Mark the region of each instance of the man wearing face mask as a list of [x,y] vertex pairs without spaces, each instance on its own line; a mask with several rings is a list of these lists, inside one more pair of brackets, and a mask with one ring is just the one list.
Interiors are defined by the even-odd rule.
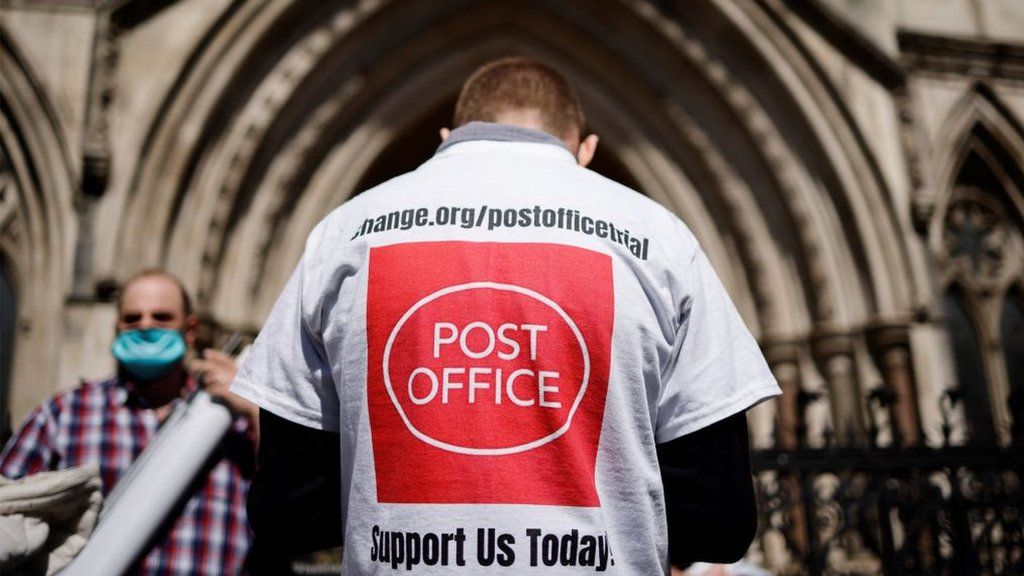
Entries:
[[[161,270],[147,270],[126,281],[119,298],[116,336],[110,350],[119,365],[115,377],[99,382],[83,382],[78,388],[52,396],[31,414],[4,450],[0,463],[0,474],[14,478],[93,463],[99,466],[105,495],[109,493],[152,438],[176,404],[198,384],[185,367],[186,351],[195,344],[198,322],[185,289],[175,277]],[[167,533],[133,568],[134,574],[233,574],[241,571],[251,542],[244,503],[253,464],[256,406],[226,390],[236,370],[230,356],[209,350],[188,365],[192,372],[201,377],[208,392],[224,401],[239,417],[210,464],[205,479],[199,481]]]

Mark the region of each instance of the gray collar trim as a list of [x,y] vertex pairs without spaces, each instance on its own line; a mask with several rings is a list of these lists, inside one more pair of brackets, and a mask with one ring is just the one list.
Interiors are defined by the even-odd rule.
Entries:
[[456,144],[463,142],[477,140],[484,140],[506,142],[520,142],[553,144],[567,150],[567,148],[563,142],[554,136],[541,131],[510,125],[478,121],[473,121],[457,128],[451,132],[449,136],[439,147],[435,153],[439,153]]

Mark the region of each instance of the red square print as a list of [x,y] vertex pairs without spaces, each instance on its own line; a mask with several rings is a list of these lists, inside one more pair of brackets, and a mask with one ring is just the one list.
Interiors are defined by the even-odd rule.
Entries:
[[566,245],[535,243],[424,242],[393,245],[371,249],[367,305],[368,371],[367,388],[378,501],[392,503],[506,503],[599,506],[594,474],[607,388],[614,309],[611,258],[605,254]]

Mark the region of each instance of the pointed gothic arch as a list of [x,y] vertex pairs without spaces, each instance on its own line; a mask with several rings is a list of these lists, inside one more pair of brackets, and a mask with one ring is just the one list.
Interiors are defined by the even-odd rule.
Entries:
[[24,414],[50,393],[56,379],[62,333],[61,310],[70,287],[76,214],[73,207],[76,180],[69,156],[70,149],[50,97],[17,42],[13,31],[3,28],[0,32],[0,67],[4,72],[0,77],[0,230],[0,249],[5,275],[18,302],[13,351],[10,398],[3,399],[13,414]]
[[349,197],[382,152],[439,102],[452,96],[471,69],[491,57],[518,51],[558,65],[580,87],[593,125],[604,136],[602,146],[648,195],[680,214],[698,236],[752,329],[765,345],[798,345],[820,361],[807,369],[820,372],[833,390],[837,421],[862,422],[864,386],[853,361],[870,325],[905,334],[915,287],[910,284],[905,239],[898,231],[894,201],[866,140],[836,89],[773,5],[711,0],[694,3],[688,14],[714,24],[715,34],[669,6],[601,1],[492,3],[472,0],[440,4],[423,0],[401,3],[368,1],[319,3],[313,15],[303,3],[231,4],[189,58],[145,140],[127,196],[114,273],[160,264],[181,275],[212,324],[255,331],[298,257],[307,231],[328,211]]
[[933,200],[935,209],[941,209],[943,201],[948,199],[968,152],[972,150],[984,150],[989,157],[986,161],[992,169],[1000,173],[1000,177],[1018,211],[1024,212],[1024,126],[992,90],[983,83],[977,83],[965,93],[951,110],[937,132],[939,136],[933,148],[934,165],[940,170],[937,175],[938,197]]
[[[147,214],[144,228],[140,223],[137,235],[144,233],[151,235],[154,228],[168,237],[163,248],[152,243],[125,241],[119,244],[126,247],[125,259],[138,265],[156,263],[164,259],[170,262],[175,262],[173,231],[180,210],[192,210],[196,208],[187,197],[192,193],[186,190],[188,183],[197,182],[199,187],[217,187],[206,182],[222,182],[230,189],[237,188],[238,183],[252,178],[252,172],[246,173],[246,166],[252,164],[254,159],[262,154],[260,136],[275,131],[281,124],[294,123],[295,118],[290,118],[286,103],[277,102],[295,94],[301,81],[312,75],[315,67],[323,68],[324,62],[335,61],[339,58],[330,55],[326,30],[339,31],[351,31],[358,22],[367,27],[374,15],[362,10],[360,5],[349,10],[340,9],[323,29],[313,31],[281,59],[278,68],[265,76],[258,86],[247,91],[237,86],[220,88],[213,94],[205,94],[199,88],[179,106],[176,102],[164,107],[169,110],[190,110],[193,114],[185,114],[176,123],[173,112],[169,116],[167,126],[174,128],[174,134],[168,134],[158,128],[151,139],[148,152],[143,158],[143,166],[137,176],[135,190],[156,188],[160,193],[144,194],[133,213]],[[313,114],[318,120],[310,122],[307,115],[305,135],[295,135],[286,143],[292,147],[287,150],[301,155],[310,153],[310,149],[326,146],[315,132],[332,122],[330,107],[336,110],[354,107],[352,103],[367,98],[374,86],[363,86],[363,82],[374,83],[384,74],[378,74],[372,81],[368,75],[350,74],[347,82],[335,73],[334,78],[340,80],[341,86],[322,102],[322,106]],[[549,23],[550,31],[531,30],[532,22],[555,21],[550,18],[525,18],[511,10],[492,8],[478,8],[476,16],[482,15],[485,29],[489,20],[491,28],[500,28],[501,32],[515,31],[516,26],[525,32],[519,37],[526,37],[547,34],[547,40],[573,32],[571,27],[555,28]],[[730,252],[721,247],[715,247],[717,233],[709,226],[711,218],[700,214],[692,219],[695,230],[705,229],[703,235],[710,251],[719,262],[730,260]],[[189,127],[193,125],[205,127],[198,131],[208,130],[209,123],[203,123],[211,117],[230,117],[234,126],[223,126],[219,135],[200,135],[199,142],[192,142],[183,147],[179,139],[181,134],[196,134]],[[646,152],[671,146],[671,140],[683,140],[675,134],[667,133],[661,139],[670,141],[667,146],[664,142],[650,142],[650,136],[646,137],[647,143],[638,143],[650,150],[634,150],[632,156],[622,163],[650,163]],[[195,229],[209,229],[220,231],[222,225],[231,226],[233,208],[229,206],[222,209],[225,214],[224,220],[210,227],[208,217],[195,220],[183,219]],[[681,174],[666,174],[659,177],[647,176],[648,183],[657,184],[658,180],[674,180],[651,188],[683,187]],[[753,286],[775,286],[796,284],[793,290],[779,290],[789,298],[802,292],[799,282],[784,281],[758,282]],[[745,242],[736,242],[732,252],[751,250],[766,243],[752,241],[758,239],[747,233]],[[788,302],[784,313],[775,314],[783,323],[789,318],[800,318],[799,309],[794,315],[792,308],[800,308],[800,303]],[[202,283],[198,278],[197,266],[193,264],[181,270],[193,286],[200,287]],[[234,94],[236,100],[221,106],[222,115],[212,112],[218,108],[210,103],[218,100],[217,94]],[[749,261],[779,261],[782,255],[762,254],[759,258],[748,258]],[[203,173],[204,177],[194,181],[196,171],[202,171],[204,166],[213,167],[214,173]],[[717,186],[711,181],[702,186],[706,195],[711,196]],[[247,83],[252,84],[254,75],[249,69],[238,73],[239,78],[248,78]],[[223,66],[238,66],[240,57],[220,60]],[[630,134],[624,138],[635,139],[645,136],[633,125]],[[458,14],[430,14],[431,19],[457,18]],[[385,68],[399,66],[398,62],[389,64],[386,57],[375,68]],[[660,94],[655,93],[648,96],[647,104],[657,105]],[[471,44],[481,39],[485,34],[479,32],[465,40]],[[300,163],[302,173],[312,173],[316,167]],[[691,201],[689,209],[694,211],[701,210],[701,202]],[[257,23],[261,22],[261,15],[247,14],[246,18]],[[340,42],[334,49],[341,52],[352,47]],[[736,287],[749,293],[752,288],[743,286],[737,281],[731,283]],[[664,159],[659,162],[666,168],[676,163],[670,159]],[[235,192],[227,192],[222,188],[216,195],[232,197]],[[319,51],[316,57],[309,56],[314,44]],[[672,202],[672,196],[662,193],[662,201]],[[456,44],[454,46],[470,53],[477,50],[465,50],[468,46]],[[238,94],[249,94],[253,96],[243,98],[241,102],[236,99]],[[205,70],[205,77],[218,76],[211,70]],[[448,85],[458,81],[449,72]],[[217,39],[203,43],[208,46],[218,45]],[[270,162],[274,158],[266,158],[268,167],[281,166]],[[207,254],[206,259],[220,259],[217,254]],[[182,84],[191,84],[191,75],[187,75]],[[200,151],[191,155],[182,153],[182,149],[195,151]],[[231,151],[228,157],[215,155],[219,152]],[[250,206],[249,201],[243,199],[237,205]],[[403,6],[403,16],[408,19],[408,7]],[[188,90],[176,90],[179,99]],[[469,26],[463,25],[460,34],[465,35]],[[216,161],[210,161],[211,156],[206,155],[212,151],[216,157]],[[648,124],[661,124],[653,119],[646,119]],[[437,30],[437,23],[432,21],[430,30]],[[766,235],[767,226],[762,223],[762,235]],[[472,66],[465,66],[459,71],[460,75]],[[210,107],[208,111],[199,110],[204,104]],[[285,119],[289,121],[280,120],[275,127],[272,119]],[[733,211],[720,208],[721,213],[728,214]],[[772,300],[761,296],[758,300],[762,302]],[[517,43],[521,46],[532,44],[528,41]],[[200,54],[194,60],[201,61],[205,58]],[[127,241],[136,235],[129,231]],[[749,312],[756,312],[753,306],[747,306]],[[628,67],[628,63],[619,63],[620,68]],[[147,171],[152,159],[153,172]],[[292,78],[290,85],[281,79]],[[425,11],[429,14],[433,7],[425,7]],[[802,257],[791,259],[796,262],[803,261]],[[224,173],[225,166],[230,166],[229,173]],[[180,163],[181,171],[176,170],[176,163]],[[291,57],[299,53],[305,58]],[[268,95],[276,92],[276,100]],[[278,146],[274,155],[283,150]],[[622,100],[610,104],[622,105]],[[804,321],[804,326],[809,325],[810,321]],[[517,45],[514,41],[505,45]],[[581,32],[577,31],[575,36],[581,36]],[[788,331],[799,331],[798,327]],[[381,19],[385,19],[384,15],[378,14]],[[308,75],[303,77],[302,70]],[[569,36],[572,40],[580,39]],[[240,166],[241,170],[233,171]],[[543,10],[538,6],[535,10]],[[610,118],[615,114],[607,114]],[[268,96],[261,96],[265,92]]]
[[[387,20],[388,6],[380,6],[375,3],[362,3],[347,9],[337,7],[328,24],[320,29],[309,30],[301,41],[289,46],[273,48],[267,44],[275,38],[280,40],[280,34],[269,33],[284,21],[294,23],[295,15],[289,12],[290,8],[280,5],[265,8],[261,11],[251,8],[239,8],[239,13],[228,19],[232,24],[221,28],[228,31],[211,37],[202,43],[204,50],[191,59],[196,63],[182,78],[174,92],[174,97],[163,108],[168,111],[164,128],[158,127],[149,138],[143,158],[143,166],[137,175],[133,190],[149,189],[148,184],[153,183],[169,193],[145,194],[151,199],[141,203],[136,212],[157,213],[156,227],[165,235],[164,247],[145,244],[136,250],[128,247],[129,262],[150,263],[169,258],[168,245],[172,244],[177,215],[181,209],[188,209],[184,182],[189,182],[188,175],[202,169],[204,155],[210,146],[226,146],[236,152],[245,147],[251,147],[249,158],[236,154],[229,165],[240,169],[240,173],[229,169],[230,174],[214,174],[220,181],[252,179],[254,173],[246,169],[245,164],[261,154],[260,147],[267,140],[260,140],[259,136],[274,137],[270,132],[279,128],[273,119],[287,113],[287,99],[295,96],[292,88],[301,84],[300,80],[321,69],[325,60],[342,58],[331,54],[331,50],[344,51],[330,45],[332,34],[336,41],[360,27],[369,27],[372,20]],[[744,78],[722,81],[721,68],[708,53],[701,53],[696,41],[679,41],[680,31],[671,27],[649,28],[654,24],[641,14],[617,6],[613,13],[631,18],[633,27],[647,26],[640,31],[647,40],[641,48],[626,51],[628,57],[634,60],[646,56],[665,58],[672,55],[692,61],[702,76],[718,80],[708,82],[716,93],[742,88]],[[823,239],[828,235],[825,229],[837,223],[820,219],[830,211],[840,216],[844,208],[835,213],[834,208],[807,206],[798,214],[785,218],[768,218],[772,221],[792,222],[794,217],[801,222],[817,220],[821,222],[817,231],[810,232],[802,248],[782,245],[784,233],[762,224],[762,230],[750,232],[756,225],[747,225],[748,234],[736,238],[764,240],[759,235],[777,239],[771,243],[778,246],[777,254],[795,262],[797,271],[811,258],[823,258],[825,262],[836,256],[831,252],[863,253],[857,247],[838,249],[826,248],[824,256],[812,256],[831,241]],[[668,110],[670,124],[676,127],[675,133],[667,133],[661,138],[670,142],[649,141],[648,146],[673,147],[673,141],[693,141],[702,132],[708,140],[701,145],[713,153],[721,149],[721,145],[711,139],[713,135],[687,112],[687,105],[675,105],[665,99],[674,93],[670,87],[660,86],[649,77],[644,78],[634,75],[632,80],[645,82],[651,103]],[[845,283],[836,280],[836,287],[829,289],[820,282],[831,282],[830,276],[860,276],[854,272],[859,265],[848,263],[839,266],[851,271],[831,274],[825,269],[812,273],[805,268],[802,280],[798,279],[796,293],[800,294],[810,287],[818,295],[827,293]],[[565,21],[573,17],[571,8],[560,14],[545,13],[547,30],[526,30],[536,36],[549,38],[574,32],[571,27],[577,28],[574,39],[587,40],[586,31],[581,31],[578,21],[571,21],[572,27],[564,25]],[[523,28],[529,28],[533,24],[526,24],[510,10],[496,9],[485,15],[484,22],[489,20],[493,28],[506,32],[518,24]],[[751,155],[752,161],[764,163],[765,159],[786,150],[790,143],[785,140],[777,140],[774,144],[754,146]],[[715,160],[704,161],[704,166],[689,168],[687,176],[691,177],[700,170],[707,172],[718,171],[710,180],[719,182],[728,178],[721,168],[736,171],[736,166],[726,162],[720,163],[717,169],[708,168]],[[349,97],[357,100],[369,91],[367,86],[357,87],[359,75],[349,70],[350,83],[344,85],[344,77],[335,77],[337,81],[348,88],[340,88],[337,92],[354,91]],[[783,323],[804,305],[799,302],[788,302],[783,305],[784,313],[777,313],[769,324]],[[246,65],[250,60],[244,49],[238,48],[240,43],[247,45],[249,50],[259,49],[264,56],[258,70]],[[766,185],[777,189],[795,186],[793,178],[807,180],[806,171],[804,176],[788,176]],[[779,192],[742,191],[748,197],[763,198],[746,209],[761,210],[767,200],[764,195]],[[748,268],[756,268],[769,254],[755,254],[744,257]],[[734,181],[743,186],[751,186],[751,181],[742,170],[734,175]],[[756,117],[751,117],[749,109],[758,107],[754,100],[737,116],[751,118],[751,122],[762,122]],[[766,297],[762,294],[752,294],[753,298],[767,309],[767,303],[780,296]],[[867,310],[862,310],[849,320],[855,325],[871,315]],[[750,130],[764,130],[752,124],[738,133],[742,138],[749,140]],[[781,173],[785,164],[776,161],[767,164],[774,168],[766,171]],[[231,129],[241,131],[232,138],[217,140],[217,130],[222,137]],[[453,18],[458,14],[430,14],[436,26],[438,19]],[[275,62],[274,58],[265,58],[268,51],[272,54],[281,54],[276,70],[267,62]],[[222,74],[223,69],[230,67],[238,70],[233,84],[231,75]],[[798,323],[782,336],[790,337],[802,330]],[[256,122],[238,121],[244,113],[260,119]],[[733,250],[740,257],[749,254],[749,250],[742,246]],[[872,238],[879,235],[871,231],[858,234],[862,238]],[[634,62],[618,58],[619,66],[628,66]],[[183,154],[182,150],[206,150],[199,154]],[[728,250],[719,249],[719,260],[725,260]],[[152,232],[154,222],[150,218],[147,222],[147,232]],[[236,84],[243,75],[246,79],[244,87]],[[690,137],[680,136],[679,131],[691,131]],[[432,8],[421,6],[417,8],[428,14]],[[167,126],[176,127],[175,134],[168,134]],[[841,297],[836,300],[855,301],[859,298]],[[203,80],[223,82],[219,87]],[[861,301],[871,301],[875,297],[869,294]],[[647,124],[654,124],[656,117],[647,118]],[[797,159],[789,164],[798,166],[803,164]],[[196,277],[195,271],[191,270],[185,276]],[[744,104],[738,101],[731,104],[734,108]],[[160,179],[155,172],[156,166],[160,166]],[[544,11],[544,7],[534,6],[533,10]],[[191,130],[189,126],[203,126],[198,130]],[[360,38],[366,38],[368,31],[360,33]],[[790,206],[792,202],[778,202],[784,206]],[[137,245],[132,242],[122,242],[121,245]],[[608,99],[606,91],[598,97]],[[271,77],[281,82],[266,82]],[[169,150],[172,146],[177,151],[171,155]],[[260,106],[246,106],[257,101]],[[181,141],[186,134],[191,141]],[[171,181],[167,184],[160,184],[159,180]],[[475,40],[479,42],[481,34],[477,34]],[[377,64],[387,65],[385,59]],[[795,253],[796,258],[784,255]],[[467,31],[463,30],[459,34],[465,36]],[[293,79],[289,87],[288,78]],[[192,280],[194,286],[199,280]],[[208,57],[207,52],[215,52]]]

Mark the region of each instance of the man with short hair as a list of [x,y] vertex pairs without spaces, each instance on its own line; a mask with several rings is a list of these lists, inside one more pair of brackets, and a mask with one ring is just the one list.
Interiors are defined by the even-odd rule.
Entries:
[[[142,271],[125,283],[119,296],[116,335],[111,350],[118,363],[118,375],[100,382],[82,382],[78,388],[57,394],[32,412],[5,448],[0,461],[0,473],[13,479],[43,471],[67,469],[95,462],[100,468],[104,495],[108,495],[156,433],[160,425],[180,400],[198,384],[185,369],[185,352],[195,344],[198,322],[181,281],[163,270]],[[192,361],[191,370],[202,377],[207,390],[242,415],[222,444],[222,449],[206,478],[193,493],[161,542],[157,543],[132,570],[140,574],[235,574],[241,572],[251,541],[245,506],[254,451],[255,430],[248,422],[257,420],[257,407],[226,390],[236,370],[230,357],[208,349],[203,358]]]
[[585,136],[583,111],[568,81],[553,69],[531,59],[511,58],[488,63],[469,77],[458,99],[454,130],[441,129],[442,146],[422,167],[355,197],[326,217],[310,235],[303,255],[231,388],[261,406],[260,466],[250,496],[250,514],[257,537],[284,555],[344,543],[344,574],[393,573],[577,573],[593,571],[647,576],[699,560],[729,562],[745,554],[757,526],[744,410],[780,392],[759,350],[692,234],[673,214],[641,195],[585,169],[596,151],[597,136]]

